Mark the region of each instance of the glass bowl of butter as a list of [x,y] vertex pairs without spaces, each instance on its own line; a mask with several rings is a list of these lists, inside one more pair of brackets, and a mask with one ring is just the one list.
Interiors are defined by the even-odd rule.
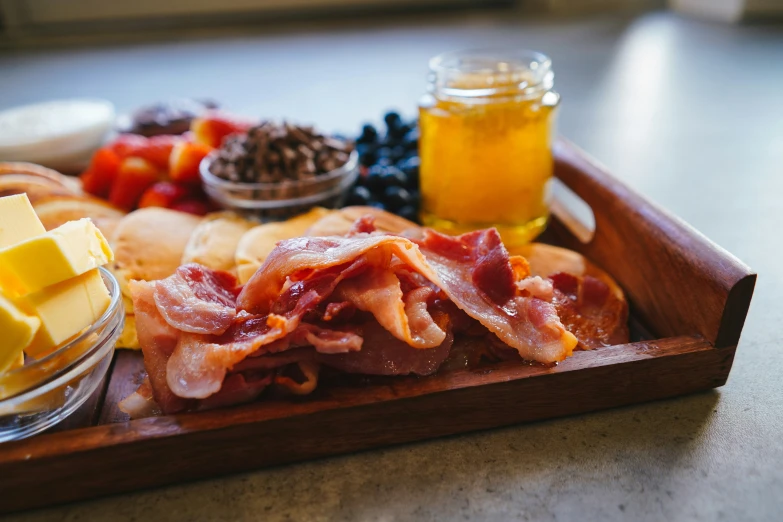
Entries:
[[105,311],[92,325],[45,357],[27,362],[23,365],[0,375],[0,442],[24,438],[40,432],[58,423],[73,413],[95,393],[103,381],[112,360],[115,344],[123,328],[125,316],[119,283],[106,268],[99,268],[100,279],[108,291],[109,303]]
[[103,266],[113,261],[113,252],[105,237],[89,218],[70,221],[46,231],[25,193],[0,198],[0,441],[18,439],[38,433],[59,422],[78,409],[101,385],[110,365],[115,344],[124,324],[124,310],[119,283]]

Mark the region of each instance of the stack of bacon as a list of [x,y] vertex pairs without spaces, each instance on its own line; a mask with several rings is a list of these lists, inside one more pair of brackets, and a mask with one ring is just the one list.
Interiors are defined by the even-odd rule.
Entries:
[[579,341],[563,324],[557,312],[566,310],[583,348],[623,341],[627,336],[625,302],[612,295],[598,279],[562,274],[549,279],[531,276],[525,258],[509,255],[494,228],[451,237],[426,229],[417,230],[410,238],[375,231],[371,219],[361,218],[345,236],[293,238],[280,243],[244,287],[238,287],[234,276],[193,264],[180,267],[175,275],[157,282],[131,282],[131,290],[148,379],[122,406],[136,417],[143,406],[154,403],[165,413],[204,409],[254,400],[269,385],[297,394],[310,393],[316,386],[320,366],[367,375],[431,375],[449,358],[455,335],[484,335],[499,356],[551,364],[569,357]]

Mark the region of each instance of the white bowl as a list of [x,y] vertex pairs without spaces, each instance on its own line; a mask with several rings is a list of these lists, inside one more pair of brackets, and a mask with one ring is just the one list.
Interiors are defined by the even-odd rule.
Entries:
[[109,101],[97,99],[72,99],[45,102],[8,109],[0,112],[0,161],[22,161],[36,163],[52,168],[56,168],[72,164],[90,155],[101,146],[114,125],[115,113],[113,104]]

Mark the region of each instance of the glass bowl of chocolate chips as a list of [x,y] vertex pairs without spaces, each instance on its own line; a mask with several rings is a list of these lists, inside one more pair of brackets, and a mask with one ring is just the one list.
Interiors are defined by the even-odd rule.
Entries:
[[249,214],[265,220],[284,219],[306,211],[315,206],[334,208],[342,205],[346,194],[359,175],[358,156],[351,141],[317,132],[313,127],[267,121],[250,129],[247,133],[228,136],[220,148],[215,150],[201,162],[200,171],[206,193],[220,206],[245,214]]

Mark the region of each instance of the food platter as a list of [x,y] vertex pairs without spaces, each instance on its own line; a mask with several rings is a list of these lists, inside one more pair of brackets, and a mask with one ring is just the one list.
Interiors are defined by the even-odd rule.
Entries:
[[[388,445],[568,415],[676,396],[722,386],[727,380],[753,291],[755,276],[748,267],[677,218],[632,191],[570,143],[560,139],[555,145],[555,176],[591,209],[596,226],[588,242],[562,200],[553,205],[553,219],[542,240],[579,252],[614,277],[627,294],[631,315],[631,343],[580,352],[554,366],[507,363],[425,377],[401,377],[339,382],[321,387],[311,396],[273,399],[228,408],[130,420],[116,406],[140,383],[141,353],[118,351],[103,387],[75,414],[50,432],[31,439],[0,444],[0,511],[7,512]],[[35,494],[43,488],[49,495]]]

